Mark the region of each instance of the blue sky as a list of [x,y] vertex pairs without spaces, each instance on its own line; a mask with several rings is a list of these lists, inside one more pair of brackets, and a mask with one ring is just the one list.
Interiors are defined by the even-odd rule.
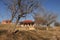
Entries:
[[58,16],[57,21],[59,21],[60,23],[60,0],[44,0],[46,1],[42,2],[43,5],[46,10],[49,11],[53,12]]
[[[58,21],[60,22],[60,0],[40,0],[43,2],[41,2],[43,7],[48,11],[54,12],[58,17],[57,20]],[[6,7],[2,2],[1,0],[0,3],[0,21],[7,19],[9,19],[10,15],[8,12],[8,8],[7,10]],[[29,19],[33,19],[31,16],[30,18],[26,18]]]

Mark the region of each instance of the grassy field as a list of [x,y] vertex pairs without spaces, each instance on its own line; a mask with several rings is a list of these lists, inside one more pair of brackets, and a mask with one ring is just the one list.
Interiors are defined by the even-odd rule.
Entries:
[[34,29],[36,30],[30,30],[26,31],[24,30],[16,32],[18,33],[11,32],[13,33],[8,32],[8,31],[13,29],[14,27],[14,25],[11,25],[7,24],[9,25],[4,25],[0,24],[0,40],[60,40],[60,27],[51,28],[47,28],[50,30],[46,30],[46,29],[41,27],[37,28]]

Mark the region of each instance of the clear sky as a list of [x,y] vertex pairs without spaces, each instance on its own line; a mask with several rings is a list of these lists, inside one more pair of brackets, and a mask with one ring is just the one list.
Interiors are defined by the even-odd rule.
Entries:
[[60,22],[60,0],[44,0],[46,1],[42,2],[43,5],[46,10],[54,12],[58,17],[57,20],[58,21]]
[[[41,2],[43,7],[48,11],[52,11],[53,12],[57,15],[58,15],[57,21],[59,21],[60,23],[60,0],[40,0],[43,2]],[[6,7],[3,3],[4,2],[0,1],[0,21],[7,19],[9,19],[10,15],[8,12],[8,8],[7,10]],[[32,19],[32,17],[31,17],[27,19]]]

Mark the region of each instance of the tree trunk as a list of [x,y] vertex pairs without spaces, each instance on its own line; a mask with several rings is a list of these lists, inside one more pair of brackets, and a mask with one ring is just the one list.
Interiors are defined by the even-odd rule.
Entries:
[[13,30],[14,34],[16,30],[15,30],[18,23],[21,17],[18,16],[17,20],[16,21],[15,26]]
[[11,18],[10,20],[12,23],[13,18]]

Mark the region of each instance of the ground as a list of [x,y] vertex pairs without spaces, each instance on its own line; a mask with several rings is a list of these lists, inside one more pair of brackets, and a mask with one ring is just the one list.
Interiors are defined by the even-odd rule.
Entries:
[[15,27],[11,25],[0,25],[0,40],[60,40],[60,30],[56,30],[60,28],[60,27],[54,28],[48,28],[51,30],[45,30],[44,28],[40,29],[41,28],[36,28],[36,30],[32,30],[24,31],[26,30],[19,31],[15,33],[15,32],[10,33],[10,32],[7,31],[9,30],[5,30],[10,28],[11,30],[13,29],[9,27]]

